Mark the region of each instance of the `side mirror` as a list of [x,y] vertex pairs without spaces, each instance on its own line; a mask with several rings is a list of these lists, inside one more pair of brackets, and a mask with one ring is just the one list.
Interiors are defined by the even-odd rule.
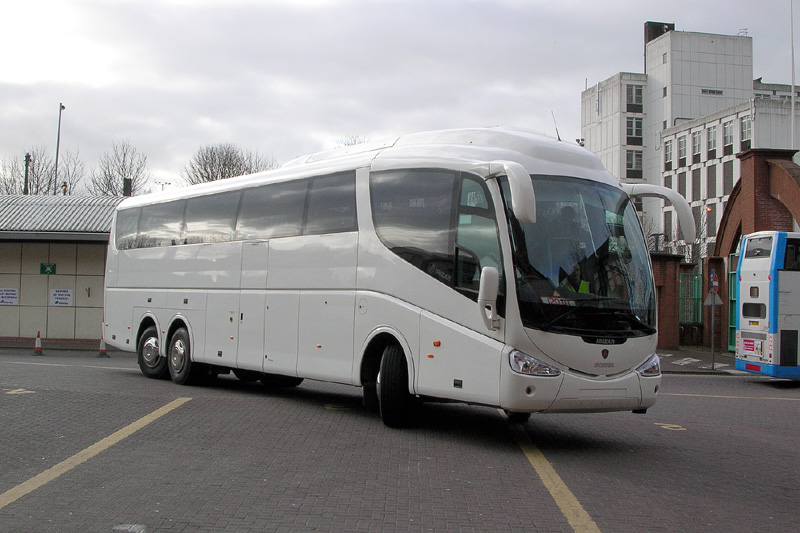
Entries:
[[497,268],[488,266],[482,269],[480,279],[478,299],[478,304],[482,319],[487,328],[492,331],[497,331],[500,327],[500,319],[497,313],[497,300],[499,289],[499,273]]
[[534,190],[532,181],[530,175],[523,165],[512,161],[493,161],[490,165],[490,176],[505,174],[508,179],[511,192],[511,198],[512,210],[519,221],[525,223],[536,223],[536,207]]

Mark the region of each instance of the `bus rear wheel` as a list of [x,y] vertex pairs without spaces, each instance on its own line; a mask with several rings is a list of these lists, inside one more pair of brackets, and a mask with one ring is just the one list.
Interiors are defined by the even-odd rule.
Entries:
[[411,424],[416,406],[414,399],[409,392],[408,381],[408,370],[403,351],[398,345],[388,345],[383,352],[377,382],[377,392],[380,415],[382,420],[386,426],[396,428],[405,427]]
[[191,358],[191,349],[188,331],[184,328],[179,328],[171,337],[167,354],[168,367],[170,376],[174,383],[187,385],[195,383],[203,377],[208,375],[208,369],[200,363],[193,362]]
[[156,379],[161,379],[169,376],[169,371],[167,367],[167,359],[160,356],[159,349],[159,341],[157,329],[153,326],[146,328],[139,340],[137,348],[137,360],[140,370],[145,376]]

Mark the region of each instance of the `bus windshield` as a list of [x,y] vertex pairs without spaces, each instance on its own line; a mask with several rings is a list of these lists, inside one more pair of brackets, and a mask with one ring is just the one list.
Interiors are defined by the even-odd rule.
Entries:
[[500,180],[512,244],[514,271],[520,313],[525,327],[561,333],[593,337],[624,338],[655,334],[655,294],[648,254],[636,213],[627,195],[618,189],[596,182],[568,177],[532,175],[536,199],[536,224],[520,223],[511,210],[510,189],[507,181]]

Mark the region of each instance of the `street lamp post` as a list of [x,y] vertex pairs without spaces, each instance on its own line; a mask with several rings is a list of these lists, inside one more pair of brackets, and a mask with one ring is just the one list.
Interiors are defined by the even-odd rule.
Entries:
[[62,111],[66,109],[63,103],[59,103],[59,116],[58,120],[57,141],[56,153],[55,157],[54,180],[54,196],[58,191],[58,165],[60,142],[60,137],[61,119]]

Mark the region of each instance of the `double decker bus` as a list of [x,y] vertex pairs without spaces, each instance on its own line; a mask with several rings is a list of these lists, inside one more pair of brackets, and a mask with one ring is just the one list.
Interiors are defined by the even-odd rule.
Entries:
[[365,405],[376,406],[385,425],[402,427],[418,416],[418,403],[427,400],[456,401],[502,408],[513,419],[524,421],[534,412],[644,411],[655,403],[661,374],[656,348],[656,297],[649,255],[631,195],[663,197],[674,203],[684,233],[694,236],[694,223],[688,203],[674,191],[651,185],[623,185],[603,168],[598,158],[583,148],[521,130],[492,128],[442,131],[405,135],[383,143],[363,144],[301,158],[272,171],[126,199],[116,210],[108,251],[105,293],[104,338],[111,347],[137,352],[139,367],[146,376],[187,384],[230,372],[244,380],[260,380],[266,387],[297,386],[306,378],[362,387]]
[[739,370],[779,378],[800,379],[800,367],[798,363],[798,333],[800,329],[800,233],[765,231],[743,236],[740,248],[740,260],[737,269],[738,296],[736,322],[735,366]]

